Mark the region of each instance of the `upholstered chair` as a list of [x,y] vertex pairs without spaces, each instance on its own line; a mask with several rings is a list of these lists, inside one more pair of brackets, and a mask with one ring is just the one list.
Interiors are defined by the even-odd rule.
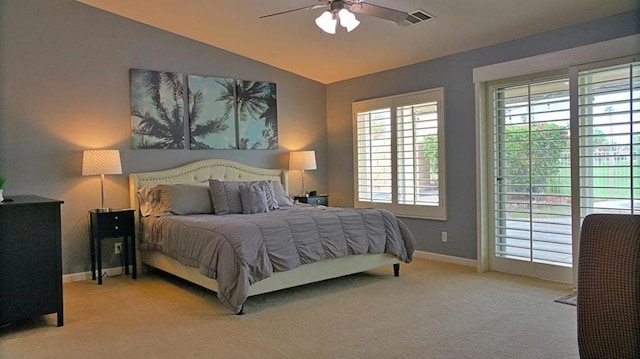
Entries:
[[578,268],[577,306],[578,342],[579,352],[582,359],[596,358],[600,359],[609,358],[623,359],[628,358],[640,359],[640,215],[592,214],[585,218],[581,228]]

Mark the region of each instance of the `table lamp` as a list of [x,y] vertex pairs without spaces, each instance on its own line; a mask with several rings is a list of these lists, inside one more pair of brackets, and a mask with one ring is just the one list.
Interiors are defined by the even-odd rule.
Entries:
[[309,150],[307,151],[294,151],[290,153],[290,164],[289,168],[293,170],[302,170],[301,178],[302,176],[302,194],[306,195],[304,183],[304,170],[313,170],[317,169],[316,161],[315,152],[314,150]]
[[83,157],[82,176],[101,175],[101,211],[110,211],[105,205],[104,175],[118,174],[122,174],[121,160],[119,150],[85,150],[83,153]]

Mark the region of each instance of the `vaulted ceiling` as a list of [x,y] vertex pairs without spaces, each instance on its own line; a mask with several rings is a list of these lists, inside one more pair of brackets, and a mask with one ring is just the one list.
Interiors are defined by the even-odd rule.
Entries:
[[260,16],[303,7],[326,3],[327,0],[132,0],[76,0],[83,3],[268,64],[323,83],[330,83],[398,67],[540,33],[634,9],[639,6],[637,0],[395,0],[365,0],[370,3],[408,12],[420,9],[434,16],[432,20],[405,27],[392,22],[356,13],[361,25],[350,33],[339,26],[336,35],[325,34],[313,22],[325,9],[303,10],[261,19]]

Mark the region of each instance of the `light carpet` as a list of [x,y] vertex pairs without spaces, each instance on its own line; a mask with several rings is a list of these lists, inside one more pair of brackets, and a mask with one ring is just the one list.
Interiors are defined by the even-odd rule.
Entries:
[[400,277],[393,277],[391,268],[382,268],[369,272],[253,297],[245,305],[246,315],[235,316],[218,301],[214,293],[164,274],[150,273],[133,280],[129,277],[106,278],[102,287],[91,281],[64,284],[65,327],[55,327],[55,314],[0,328],[0,357],[4,359],[27,358],[401,358],[577,358],[575,307],[555,304],[553,300],[569,290],[567,285],[494,272],[478,273],[472,268],[417,259],[412,264],[402,265]]

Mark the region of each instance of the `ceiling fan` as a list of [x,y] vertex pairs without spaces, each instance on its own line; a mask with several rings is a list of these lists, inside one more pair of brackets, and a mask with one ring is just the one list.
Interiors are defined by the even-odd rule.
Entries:
[[359,0],[319,0],[322,4],[307,6],[262,16],[259,18],[265,18],[284,14],[302,10],[309,10],[329,7],[329,9],[321,14],[316,20],[316,24],[324,31],[331,34],[335,34],[336,25],[339,19],[341,25],[349,32],[356,28],[360,23],[355,17],[354,13],[371,16],[401,24],[411,16],[406,12],[372,4]]

